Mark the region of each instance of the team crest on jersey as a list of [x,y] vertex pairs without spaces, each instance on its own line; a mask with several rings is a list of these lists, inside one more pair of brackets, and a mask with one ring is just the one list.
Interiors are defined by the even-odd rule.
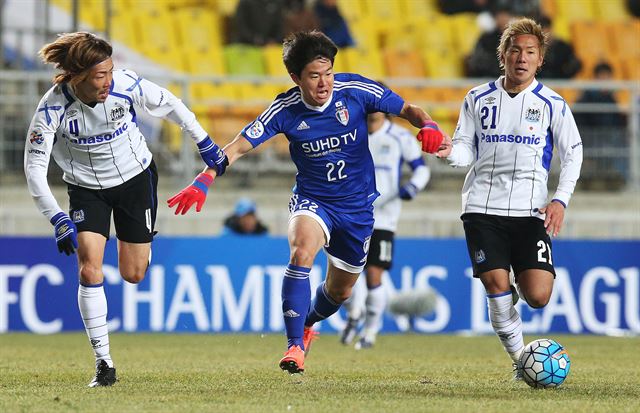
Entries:
[[475,251],[475,256],[474,258],[476,263],[479,264],[485,261],[486,260],[486,256],[485,253],[482,249]]
[[249,138],[256,139],[260,137],[264,132],[264,125],[258,120],[257,120],[247,128],[246,133]]
[[42,135],[42,133],[37,130],[33,130],[32,132],[31,130],[29,141],[30,139],[30,143],[34,143],[39,145],[43,143],[44,139]]
[[540,120],[541,114],[541,110],[538,108],[528,108],[525,113],[525,119],[530,122],[537,122]]
[[125,116],[125,109],[124,107],[120,105],[116,105],[115,107],[111,109],[110,116],[109,116],[111,121],[113,122],[117,121],[121,119]]
[[72,216],[73,222],[76,223],[83,222],[85,219],[85,215],[83,210],[74,210]]
[[343,105],[342,101],[338,101],[335,105],[336,105],[336,111],[335,115],[338,121],[344,126],[348,125],[349,117],[349,113],[347,107]]

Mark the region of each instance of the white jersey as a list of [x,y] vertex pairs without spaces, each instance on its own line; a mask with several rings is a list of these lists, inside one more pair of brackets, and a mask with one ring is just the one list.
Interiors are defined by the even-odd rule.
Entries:
[[579,177],[583,156],[582,142],[570,108],[558,94],[534,79],[531,85],[512,98],[503,87],[503,76],[497,80],[474,88],[465,96],[453,140],[453,149],[448,159],[453,166],[467,166],[473,164],[465,179],[462,192],[462,213],[481,213],[493,215],[522,217],[528,216],[545,217],[537,211],[548,203],[547,183],[554,145],[559,156],[561,167],[559,184],[553,198],[567,206]]
[[141,77],[129,70],[118,70],[113,72],[113,80],[109,94],[104,103],[97,103],[92,107],[80,101],[68,84],[55,85],[43,96],[33,117],[26,140],[24,168],[29,189],[39,210],[49,219],[61,210],[48,187],[46,175],[51,154],[63,172],[63,180],[68,183],[91,189],[106,189],[122,184],[145,170],[150,164],[152,157],[145,140],[138,127],[136,119],[136,107],[156,117],[165,117],[175,122],[188,132],[197,144],[208,135],[197,121],[194,114],[176,97],[169,91]]
[[424,163],[421,151],[414,136],[406,129],[386,120],[381,128],[373,133],[369,134],[369,148],[372,155],[375,168],[376,187],[380,195],[374,202],[374,229],[386,230],[394,232],[396,231],[400,213],[402,200],[398,197],[403,162],[407,162],[411,167],[413,171],[410,181],[419,191],[425,187],[430,177],[430,170]]

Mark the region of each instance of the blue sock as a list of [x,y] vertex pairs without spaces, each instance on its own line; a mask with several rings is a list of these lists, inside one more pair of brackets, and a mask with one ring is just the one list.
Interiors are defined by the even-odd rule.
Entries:
[[289,264],[286,269],[282,285],[282,307],[286,333],[288,340],[288,347],[295,345],[302,347],[302,339],[304,331],[304,322],[309,309],[311,298],[309,276],[310,268],[296,266]]
[[325,284],[324,282],[316,289],[316,296],[309,311],[305,322],[305,326],[311,326],[317,322],[327,318],[339,310],[341,305],[332,300],[328,295],[325,289]]

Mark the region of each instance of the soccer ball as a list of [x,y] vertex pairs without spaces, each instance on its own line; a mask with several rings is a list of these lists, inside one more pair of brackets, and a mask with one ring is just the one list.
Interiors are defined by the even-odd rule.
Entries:
[[539,339],[533,341],[526,345],[520,358],[520,362],[523,370],[523,377],[525,382],[532,387],[537,388],[543,388],[558,387],[564,382],[570,371],[570,359],[564,347],[552,339]]

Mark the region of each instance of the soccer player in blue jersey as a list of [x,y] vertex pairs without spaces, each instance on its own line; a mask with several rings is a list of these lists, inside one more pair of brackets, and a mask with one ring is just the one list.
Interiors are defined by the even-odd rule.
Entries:
[[[288,230],[290,256],[282,287],[282,307],[289,346],[279,365],[282,369],[292,373],[303,372],[305,355],[316,333],[311,328],[313,324],[334,314],[348,297],[366,261],[374,221],[372,204],[379,194],[376,189],[374,166],[368,144],[367,113],[384,112],[402,117],[420,129],[418,138],[427,142],[442,142],[443,134],[427,113],[417,106],[406,103],[397,94],[375,82],[359,75],[346,73],[334,75],[333,66],[338,47],[320,31],[294,33],[285,39],[283,46],[284,63],[296,87],[278,96],[266,110],[247,126],[223,149],[231,165],[244,154],[279,133],[283,133],[289,141],[291,157],[297,168],[296,185],[289,205],[290,215]],[[206,168],[191,184],[168,201],[170,207],[177,206],[175,213],[186,213],[195,202],[199,212],[205,200],[208,188],[216,176],[216,169]],[[316,255],[323,246],[328,257],[326,280],[317,288],[315,300],[311,301],[309,274]]]

